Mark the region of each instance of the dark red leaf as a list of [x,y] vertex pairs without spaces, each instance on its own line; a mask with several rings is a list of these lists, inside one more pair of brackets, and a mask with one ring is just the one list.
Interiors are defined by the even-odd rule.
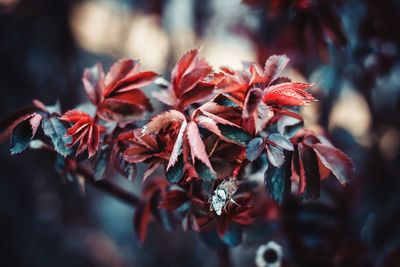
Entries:
[[317,199],[320,193],[320,177],[317,158],[315,153],[313,149],[299,142],[298,149],[299,156],[300,174],[300,180],[301,188],[304,188],[304,192],[303,196],[306,198]]
[[321,144],[313,144],[313,148],[317,155],[320,160],[325,167],[332,171],[332,172],[342,184],[348,183],[354,176],[354,167],[353,163],[350,158],[341,151],[333,147]]
[[256,112],[258,106],[262,98],[262,90],[259,88],[253,88],[247,93],[246,98],[244,104],[243,111],[243,115],[242,113],[243,118],[248,118],[254,114],[254,112]]

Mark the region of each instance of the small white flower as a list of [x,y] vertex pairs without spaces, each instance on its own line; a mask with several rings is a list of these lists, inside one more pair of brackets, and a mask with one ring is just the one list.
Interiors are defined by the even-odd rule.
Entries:
[[256,253],[255,262],[257,266],[258,267],[280,267],[282,262],[283,252],[282,246],[275,242],[276,241],[271,241],[266,244],[260,246],[257,251]]

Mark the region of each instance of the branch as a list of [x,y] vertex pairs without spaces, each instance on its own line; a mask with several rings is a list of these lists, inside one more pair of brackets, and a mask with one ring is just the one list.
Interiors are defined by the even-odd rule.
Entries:
[[105,192],[113,196],[129,205],[137,206],[140,202],[140,198],[131,192],[111,182],[106,180],[102,180],[96,181],[92,173],[88,170],[82,166],[78,166],[76,170],[76,172],[82,176],[88,184],[92,185],[92,186],[97,188],[104,192]]
[[[140,198],[133,193],[109,181],[105,180],[101,180],[97,181],[91,171],[81,165],[78,165],[75,170],[77,174],[79,174],[85,181],[85,182],[98,189],[111,195],[125,203],[129,205],[137,206],[141,202]],[[44,151],[50,152],[54,156],[58,155],[54,148],[44,143],[42,143],[40,147],[36,147]]]

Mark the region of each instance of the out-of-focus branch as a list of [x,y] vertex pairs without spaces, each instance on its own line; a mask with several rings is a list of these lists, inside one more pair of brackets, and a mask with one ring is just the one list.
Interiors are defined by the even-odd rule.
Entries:
[[[79,164],[74,171],[83,178],[85,182],[98,189],[109,194],[118,199],[124,202],[129,205],[136,206],[141,202],[140,198],[133,193],[109,181],[105,180],[98,180],[97,182],[91,171]],[[34,148],[44,151],[49,152],[53,155],[56,155],[57,153],[54,148],[42,142],[41,145]]]
[[102,180],[96,181],[94,178],[93,174],[88,170],[82,166],[78,166],[76,170],[76,172],[82,176],[88,184],[105,192],[126,203],[129,205],[137,206],[140,202],[140,198],[131,192],[111,182],[106,180]]

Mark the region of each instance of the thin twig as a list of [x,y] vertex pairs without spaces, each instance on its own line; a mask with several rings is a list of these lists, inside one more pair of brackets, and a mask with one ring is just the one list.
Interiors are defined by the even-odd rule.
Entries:
[[[105,180],[98,180],[97,182],[92,172],[83,166],[79,164],[74,171],[81,176],[85,181],[85,182],[98,189],[109,194],[122,201],[129,205],[136,206],[141,202],[140,198],[133,193],[109,181]],[[40,147],[42,151],[46,151],[51,153],[53,155],[58,155],[54,148],[42,142],[41,147]]]
[[111,182],[106,180],[102,180],[96,181],[92,173],[88,170],[82,166],[78,166],[76,170],[76,172],[82,176],[88,184],[105,192],[130,205],[137,206],[140,202],[140,198],[131,192]]

